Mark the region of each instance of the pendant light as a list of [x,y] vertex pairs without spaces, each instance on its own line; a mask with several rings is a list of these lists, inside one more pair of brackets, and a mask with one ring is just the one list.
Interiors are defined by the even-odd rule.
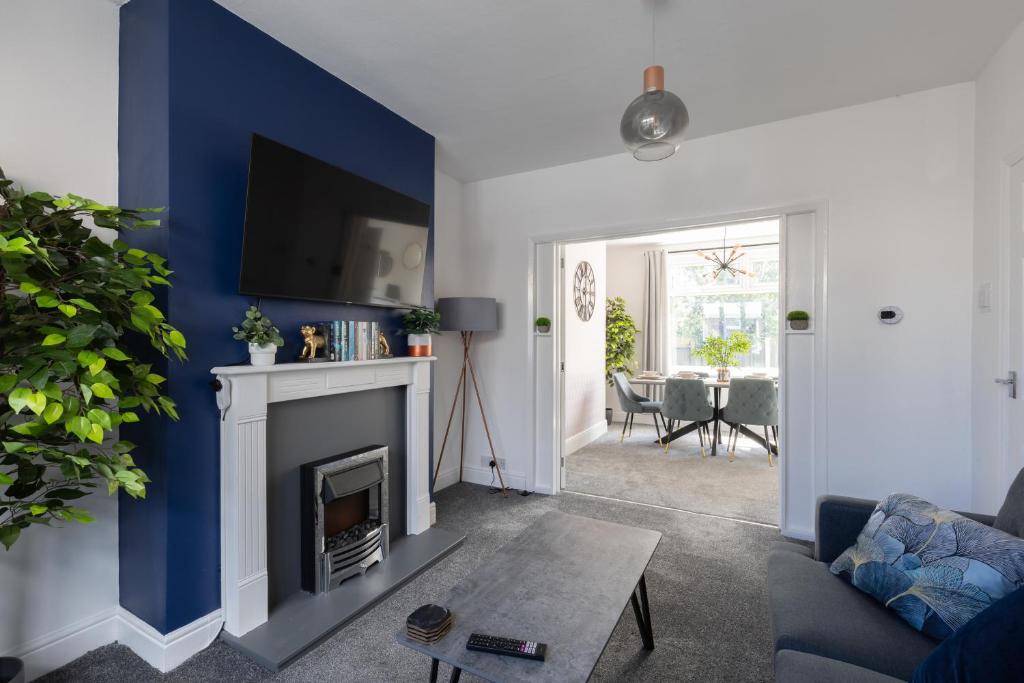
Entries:
[[[677,151],[689,122],[689,114],[682,100],[664,87],[664,67],[653,63],[644,70],[644,92],[630,103],[623,114],[620,125],[620,132],[623,142],[638,161],[657,161],[667,158]],[[652,1],[652,62],[655,62],[655,9]]]
[[723,242],[721,255],[713,252],[709,254],[701,250],[696,251],[699,256],[710,262],[710,270],[704,274],[705,279],[712,279],[716,281],[724,272],[734,277],[738,275],[750,276],[754,274],[739,267],[739,260],[745,256],[742,246],[738,243],[733,246],[732,250],[727,253],[727,227],[723,228]]

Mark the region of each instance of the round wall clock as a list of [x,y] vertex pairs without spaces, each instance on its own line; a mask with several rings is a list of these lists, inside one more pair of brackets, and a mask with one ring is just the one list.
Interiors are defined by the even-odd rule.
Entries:
[[589,321],[593,315],[596,303],[596,284],[594,271],[590,263],[582,260],[576,268],[574,278],[574,303],[579,318],[584,321]]

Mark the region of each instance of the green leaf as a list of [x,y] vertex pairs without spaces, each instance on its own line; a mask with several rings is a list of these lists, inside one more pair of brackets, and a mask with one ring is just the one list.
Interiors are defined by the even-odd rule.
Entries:
[[165,381],[164,377],[157,374],[151,373],[146,375],[145,380],[155,385],[159,385]]
[[42,415],[44,419],[48,424],[52,424],[58,420],[63,414],[63,405],[60,403],[49,403],[46,407]]
[[88,438],[98,444],[102,443],[104,434],[102,427],[100,425],[93,423],[90,427],[88,434]]
[[83,367],[87,367],[96,362],[99,357],[96,353],[86,350],[78,352],[77,357],[78,363]]
[[100,313],[100,311],[97,307],[88,301],[84,299],[80,298],[70,298],[71,303],[76,304],[80,308],[94,312]]
[[52,382],[48,382],[41,390],[44,395],[55,401],[61,401],[63,398],[63,393],[60,387],[56,384]]
[[132,294],[129,300],[138,305],[149,305],[155,298],[153,294],[144,290],[139,290]]
[[110,416],[107,412],[97,408],[93,408],[88,411],[87,416],[92,423],[100,425],[103,429],[108,430],[112,429],[112,424]]
[[75,316],[79,310],[75,306],[68,304],[58,304],[58,310],[62,312],[66,316],[70,318]]
[[96,375],[100,373],[104,368],[107,360],[100,358],[88,366],[91,374]]
[[87,404],[90,403],[93,395],[92,389],[86,384],[83,384],[79,387],[82,394],[83,399]]
[[54,296],[49,294],[45,294],[36,297],[35,301],[37,306],[41,308],[56,308],[61,302]]
[[8,475],[4,473],[0,472],[0,485],[8,485],[12,484],[14,480]]
[[89,344],[93,338],[97,330],[97,325],[90,325],[80,324],[72,328],[68,334],[67,341],[67,346],[71,348],[80,348]]
[[[67,430],[79,437],[80,441],[85,441],[92,427],[92,423],[85,417],[77,416],[67,420],[65,424]],[[85,463],[78,463],[84,466],[89,464],[87,459]]]
[[52,490],[45,495],[49,498],[54,498],[65,501],[78,499],[88,495],[88,491],[84,491],[79,489],[69,488],[61,488]]
[[13,525],[4,525],[0,527],[0,541],[4,546],[6,550],[10,550],[10,549],[16,541],[19,536],[21,531],[20,527]]
[[175,329],[168,334],[168,338],[171,344],[180,348],[186,348],[186,342],[185,338],[180,331]]
[[33,393],[30,389],[22,387],[12,390],[8,397],[8,404],[15,413],[20,413],[22,409],[28,405],[28,401],[32,397]]
[[47,397],[41,392],[35,392],[26,398],[26,404],[32,412],[37,415],[41,415],[47,404]]
[[39,504],[32,504],[30,507],[30,513],[35,516],[38,516],[44,514],[49,510],[48,506]]
[[12,374],[9,374],[0,376],[0,393],[6,393],[17,384],[17,376]]
[[114,394],[110,387],[106,384],[101,382],[98,382],[91,385],[91,388],[94,395],[104,399],[114,399]]
[[122,412],[120,415],[121,421],[124,423],[135,423],[139,421],[138,415],[132,412]]
[[44,346],[53,346],[61,344],[65,342],[67,338],[63,334],[53,333],[47,335],[44,339],[41,345]]
[[41,291],[41,287],[34,283],[29,281],[22,281],[19,285],[20,290],[28,294],[33,294],[37,293]]
[[103,354],[109,358],[116,361],[125,361],[129,359],[129,356],[115,347],[106,347],[102,349]]

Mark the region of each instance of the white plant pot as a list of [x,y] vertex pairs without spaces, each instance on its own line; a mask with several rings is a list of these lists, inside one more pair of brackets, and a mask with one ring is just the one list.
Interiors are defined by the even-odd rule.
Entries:
[[431,335],[427,334],[410,334],[408,337],[408,352],[409,356],[418,357],[425,357],[430,356],[432,351],[431,346]]
[[276,361],[277,346],[275,344],[257,345],[250,342],[249,347],[251,365],[256,366],[263,366],[274,365]]

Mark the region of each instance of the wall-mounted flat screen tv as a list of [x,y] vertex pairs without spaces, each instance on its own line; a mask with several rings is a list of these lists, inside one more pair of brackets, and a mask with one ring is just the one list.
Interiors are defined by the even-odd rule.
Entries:
[[422,202],[266,138],[254,134],[251,149],[239,292],[248,295],[326,301],[404,308],[422,305],[431,206]]

